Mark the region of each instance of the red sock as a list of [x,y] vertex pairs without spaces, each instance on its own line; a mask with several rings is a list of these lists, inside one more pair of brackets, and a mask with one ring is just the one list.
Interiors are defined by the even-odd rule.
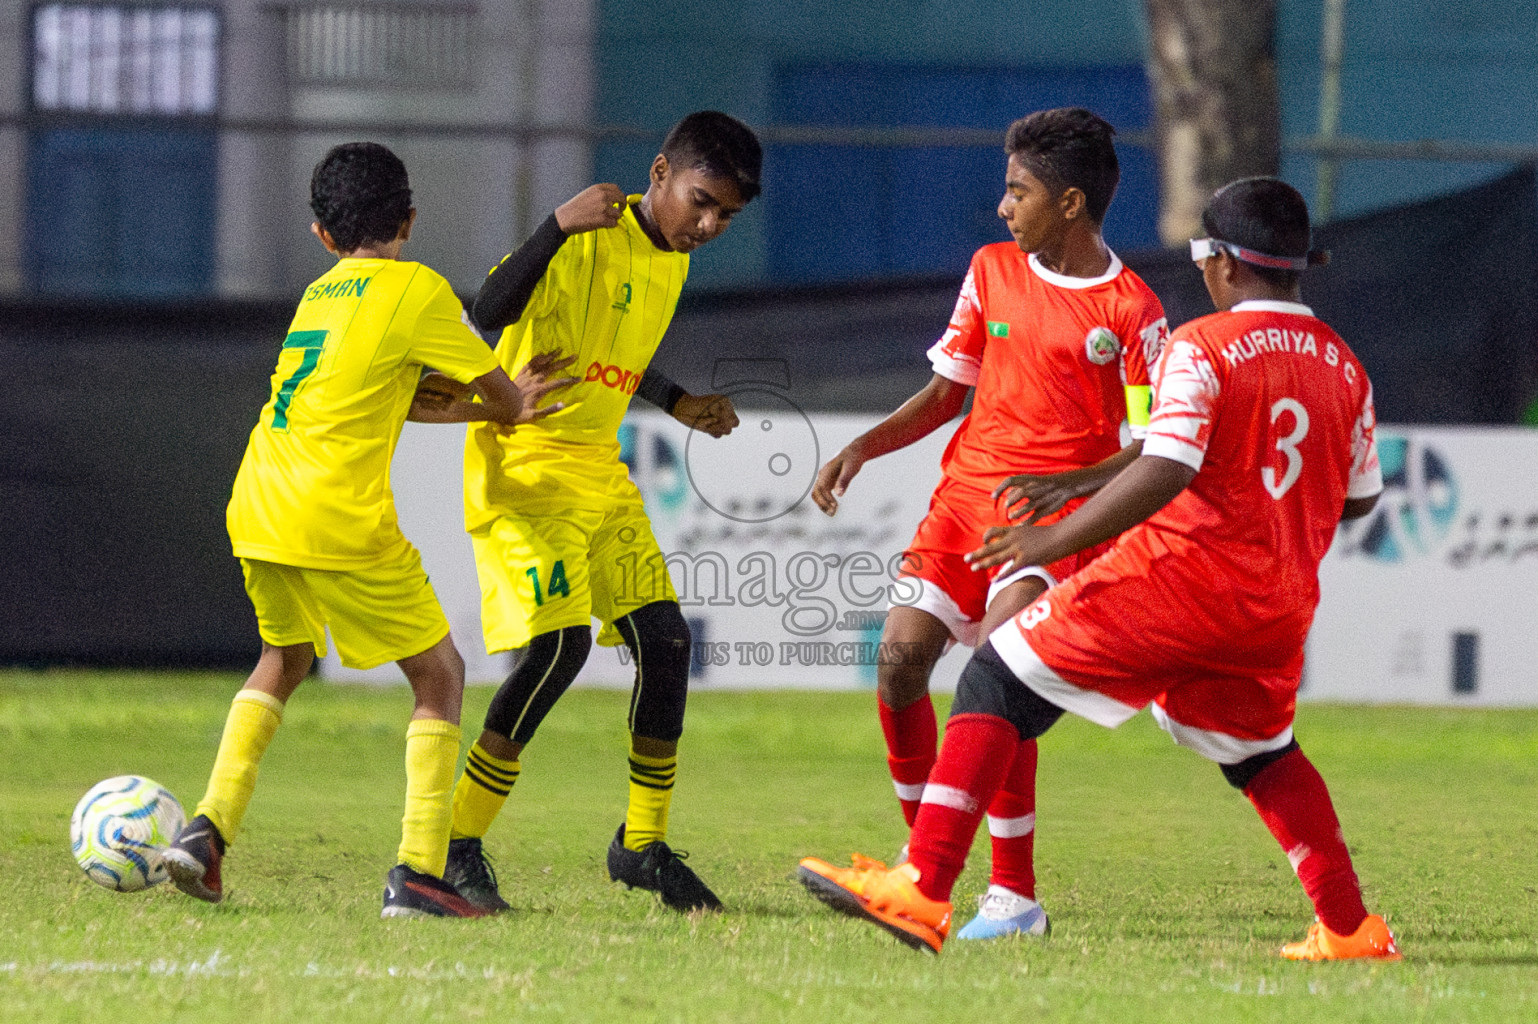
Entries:
[[919,890],[930,899],[948,901],[955,882],[960,873],[982,817],[1003,782],[1019,740],[1017,730],[1003,718],[982,714],[961,714],[948,719],[943,746],[926,788],[909,845],[909,860],[920,870]]
[[1333,932],[1351,936],[1367,916],[1359,886],[1326,785],[1316,769],[1300,750],[1295,750],[1260,771],[1245,791],[1267,826],[1287,854],[1321,921]]
[[888,751],[888,765],[906,822],[911,828],[915,822],[924,785],[935,763],[938,731],[935,712],[930,696],[926,693],[916,702],[900,710],[894,710],[878,697],[880,719]]
[[1001,788],[987,808],[988,825],[991,838],[992,856],[991,882],[1031,899],[1035,899],[1034,848],[1035,814],[1035,786],[1038,750],[1036,739],[1019,741],[1008,773]]

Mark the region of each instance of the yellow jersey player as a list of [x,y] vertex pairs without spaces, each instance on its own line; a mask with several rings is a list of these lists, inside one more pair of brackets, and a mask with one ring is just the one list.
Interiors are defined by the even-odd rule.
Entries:
[[[399,259],[415,218],[406,168],[391,151],[374,143],[350,143],[332,149],[315,168],[311,183],[312,231],[339,262],[306,289],[279,354],[268,401],[259,416],[237,475],[226,518],[234,552],[240,559],[263,644],[258,664],[232,703],[205,796],[164,857],[171,877],[182,892],[213,903],[223,899],[221,863],[251,800],[260,760],[280,722],[287,701],[325,649],[328,626],[343,664],[361,669],[396,660],[414,689],[415,707],[406,735],[406,806],[397,865],[388,874],[382,916],[483,916],[441,881],[447,852],[451,788],[459,746],[463,665],[417,552],[399,530],[389,482],[390,460],[407,414],[440,422],[489,421],[492,431],[534,422],[563,408],[534,409],[539,400],[572,379],[548,379],[563,364],[551,359],[531,364],[514,382],[465,321],[463,308],[445,279],[424,265]],[[472,387],[483,401],[414,396],[425,365]]]
[[523,649],[515,668],[496,693],[455,790],[449,862],[445,877],[467,900],[489,910],[507,909],[482,851],[482,840],[520,774],[520,752],[582,666],[591,648],[591,618],[603,622],[599,644],[629,646],[637,670],[630,704],[629,805],[606,856],[611,879],[660,893],[665,904],[681,911],[720,908],[717,898],[665,841],[685,707],[692,642],[638,492],[621,460],[617,432],[633,394],[641,393],[692,426],[720,437],[738,423],[728,398],[690,395],[646,369],[673,316],[693,250],[718,236],[758,192],[762,150],[751,129],[723,113],[692,113],[673,127],[651,166],[648,192],[633,203],[613,184],[594,185],[558,208],[523,246],[491,271],[471,310],[482,330],[503,329],[496,355],[509,373],[542,354],[576,355],[574,400],[566,410],[512,434],[473,428],[466,441],[465,511],[482,589],[482,619],[489,652]]

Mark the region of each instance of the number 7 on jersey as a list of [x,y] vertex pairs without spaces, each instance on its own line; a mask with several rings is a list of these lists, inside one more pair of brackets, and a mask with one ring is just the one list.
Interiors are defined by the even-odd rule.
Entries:
[[301,349],[303,353],[299,366],[281,385],[275,400],[272,427],[274,431],[284,432],[288,431],[288,411],[295,391],[317,368],[328,333],[324,330],[290,332],[285,339],[282,349]]

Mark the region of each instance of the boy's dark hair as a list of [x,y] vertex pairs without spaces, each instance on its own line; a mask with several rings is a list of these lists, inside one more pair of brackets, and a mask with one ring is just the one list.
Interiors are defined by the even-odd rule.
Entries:
[[1112,140],[1115,130],[1107,121],[1085,108],[1066,107],[1035,112],[1012,123],[1006,133],[1005,152],[1021,161],[1032,175],[1059,194],[1070,187],[1080,189],[1086,197],[1086,212],[1095,225],[1102,223],[1119,181],[1119,163]]
[[[1217,191],[1204,209],[1201,220],[1205,235],[1264,255],[1308,260],[1311,265],[1321,265],[1328,261],[1328,254],[1313,249],[1308,208],[1303,196],[1290,185],[1274,177],[1249,177],[1232,182]],[[1248,268],[1274,287],[1290,288],[1298,283],[1300,271],[1260,266],[1250,263]]]
[[318,222],[329,233],[341,252],[351,252],[367,242],[388,243],[396,238],[411,209],[411,191],[405,165],[387,147],[373,142],[354,142],[335,146],[317,163],[312,174],[310,206]]
[[698,168],[709,174],[735,181],[744,203],[750,201],[761,193],[762,148],[754,132],[740,121],[724,113],[706,110],[688,114],[670,130],[660,151],[673,166]]

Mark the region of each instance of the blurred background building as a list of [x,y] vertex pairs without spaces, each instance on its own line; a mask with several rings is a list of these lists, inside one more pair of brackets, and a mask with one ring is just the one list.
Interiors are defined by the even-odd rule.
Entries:
[[[237,0],[37,2],[0,8],[0,168],[0,294],[283,298],[325,264],[304,233],[307,171],[329,144],[354,137],[378,138],[397,148],[410,166],[423,216],[412,254],[442,270],[464,291],[559,201],[596,177],[639,189],[647,162],[670,123],[693,108],[721,108],[762,129],[770,145],[765,194],[726,238],[695,261],[696,289],[958,275],[974,247],[1000,237],[993,213],[1002,126],[1029,109],[1078,102],[1102,112],[1123,132],[1124,182],[1107,230],[1121,251],[1156,245],[1159,187],[1151,140],[1147,12],[1141,0],[883,0]],[[1313,196],[1320,166],[1331,169],[1334,216],[1347,216],[1461,188],[1532,154],[1538,130],[1538,7],[1487,0],[1310,0],[1276,4],[1274,53],[1286,176]],[[1344,11],[1335,140],[1319,141],[1325,14],[1331,3]]]
[[929,378],[923,351],[943,329],[971,252],[1005,236],[997,219],[1004,126],[1033,108],[1089,105],[1117,125],[1124,177],[1105,229],[1111,245],[1159,291],[1174,325],[1211,310],[1186,254],[1161,246],[1163,100],[1169,40],[1150,35],[1158,11],[1196,21],[1258,11],[1264,28],[1230,86],[1274,81],[1273,164],[1332,220],[1320,235],[1337,260],[1308,278],[1305,297],[1351,341],[1375,380],[1380,418],[1396,424],[1514,424],[1531,417],[1538,388],[1538,103],[1538,5],[1484,0],[326,0],[12,0],[0,5],[0,661],[245,664],[255,632],[223,530],[223,506],[297,293],[330,262],[308,233],[309,170],[331,144],[365,137],[391,145],[407,162],[421,215],[406,255],[439,269],[465,295],[560,202],[596,179],[637,191],[668,126],[691,109],[720,108],[751,123],[766,141],[765,194],[692,261],[689,288],[656,365],[694,391],[723,389],[722,359],[778,360],[783,394],[807,411],[877,413],[892,408]]

